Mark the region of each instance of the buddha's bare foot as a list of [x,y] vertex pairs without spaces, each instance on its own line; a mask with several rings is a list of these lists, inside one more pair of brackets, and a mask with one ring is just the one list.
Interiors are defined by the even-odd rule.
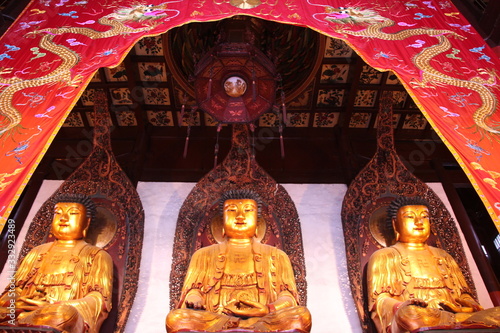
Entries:
[[75,333],[80,332],[84,332],[85,326],[83,319],[75,308],[69,305],[51,304],[29,313],[24,316],[19,316],[18,319],[20,324],[40,325],[52,327],[64,332],[70,332]]
[[500,306],[476,312],[468,317],[464,322],[464,324],[475,324],[484,325],[490,327],[500,327]]

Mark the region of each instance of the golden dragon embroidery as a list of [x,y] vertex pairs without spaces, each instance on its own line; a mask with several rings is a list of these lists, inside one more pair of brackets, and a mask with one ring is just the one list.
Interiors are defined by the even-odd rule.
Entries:
[[443,29],[421,28],[407,29],[392,33],[387,33],[382,30],[395,25],[394,21],[382,16],[370,9],[348,8],[339,8],[325,7],[324,20],[337,23],[360,24],[367,25],[367,28],[359,31],[353,31],[342,27],[335,30],[342,35],[358,36],[388,40],[402,40],[413,36],[424,35],[435,37],[439,42],[435,45],[425,48],[411,59],[421,73],[420,79],[414,79],[410,82],[414,88],[433,88],[437,85],[449,85],[469,89],[478,93],[482,102],[480,106],[473,114],[473,120],[478,127],[488,132],[496,134],[500,133],[500,128],[487,123],[487,119],[493,115],[497,106],[497,99],[490,87],[494,87],[497,83],[498,76],[494,70],[479,69],[477,74],[488,75],[487,79],[478,76],[465,80],[450,76],[438,70],[431,65],[431,60],[438,55],[448,51],[452,46],[448,37],[463,39],[466,38],[450,30]]
[[0,176],[0,191],[3,191],[6,187],[8,185],[13,182],[11,181],[6,181],[7,178],[14,176],[20,173],[23,169],[24,168],[18,168],[13,171],[15,172],[9,173],[1,173]]
[[12,102],[15,93],[22,90],[61,82],[69,86],[77,87],[81,82],[83,78],[79,75],[73,75],[71,69],[81,60],[78,54],[65,46],[56,44],[53,40],[56,36],[68,33],[80,34],[92,39],[97,39],[106,38],[152,30],[157,24],[154,22],[144,27],[134,28],[128,26],[123,22],[138,21],[143,21],[147,20],[152,21],[165,17],[169,11],[177,14],[168,19],[177,16],[179,12],[176,10],[167,10],[167,5],[164,3],[156,6],[140,4],[125,8],[120,8],[108,15],[102,17],[97,21],[101,24],[112,28],[103,32],[89,28],[79,27],[48,28],[28,33],[28,36],[39,35],[43,35],[39,42],[39,48],[52,52],[61,58],[61,62],[58,67],[46,75],[34,79],[23,80],[15,76],[7,79],[1,76],[1,74],[9,73],[12,69],[2,69],[0,75],[0,85],[6,86],[0,94],[0,116],[4,118],[0,120],[0,135],[19,125],[22,119],[22,115]]

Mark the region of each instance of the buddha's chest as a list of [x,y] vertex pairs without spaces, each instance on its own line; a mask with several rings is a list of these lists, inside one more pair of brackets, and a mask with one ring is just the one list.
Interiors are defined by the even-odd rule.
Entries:
[[45,274],[58,274],[65,273],[73,271],[76,263],[80,260],[78,255],[74,254],[71,249],[66,249],[61,251],[54,251],[46,253],[43,258],[40,268],[40,271]]
[[431,279],[436,280],[441,280],[442,276],[438,268],[435,257],[427,251],[416,251],[408,255],[408,259],[410,267],[411,275],[415,278]]
[[250,247],[249,249],[234,249],[227,254],[227,259],[224,271],[225,274],[250,274],[255,272],[255,266],[253,258],[253,254]]

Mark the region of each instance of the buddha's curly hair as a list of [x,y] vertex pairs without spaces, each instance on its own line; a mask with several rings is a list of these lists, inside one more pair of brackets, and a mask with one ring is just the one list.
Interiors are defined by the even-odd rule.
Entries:
[[430,210],[430,205],[428,201],[423,198],[418,196],[414,197],[403,196],[399,196],[393,200],[387,208],[387,216],[386,223],[388,228],[392,230],[392,220],[397,217],[398,210],[403,206],[414,205],[421,205],[425,206]]
[[224,202],[227,200],[236,199],[251,199],[257,202],[258,213],[259,215],[261,211],[262,201],[261,197],[255,192],[251,190],[247,189],[241,189],[239,190],[231,190],[226,192],[221,195],[219,204],[220,212],[223,213],[224,206]]
[[86,209],[86,217],[91,219],[91,222],[95,218],[96,214],[96,206],[90,197],[84,194],[78,193],[66,193],[60,194],[55,196],[51,201],[53,207],[58,203],[78,203],[83,205]]

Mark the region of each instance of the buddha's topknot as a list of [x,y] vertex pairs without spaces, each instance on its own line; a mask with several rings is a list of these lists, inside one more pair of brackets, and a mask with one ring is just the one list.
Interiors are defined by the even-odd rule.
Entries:
[[92,220],[95,218],[96,212],[96,206],[90,197],[84,194],[78,193],[65,193],[57,195],[51,200],[54,205],[58,203],[78,203],[83,205],[86,209],[86,216]]
[[418,196],[414,197],[403,196],[399,196],[391,202],[391,203],[387,208],[387,226],[392,229],[392,221],[397,215],[399,209],[404,206],[415,205],[421,205],[426,206],[429,210],[430,208],[428,201],[423,198]]
[[231,190],[226,192],[221,196],[220,201],[220,211],[223,212],[223,208],[225,200],[238,199],[251,199],[256,201],[258,208],[258,210],[259,214],[261,210],[262,200],[258,194],[251,190],[247,189],[242,189],[238,190]]

